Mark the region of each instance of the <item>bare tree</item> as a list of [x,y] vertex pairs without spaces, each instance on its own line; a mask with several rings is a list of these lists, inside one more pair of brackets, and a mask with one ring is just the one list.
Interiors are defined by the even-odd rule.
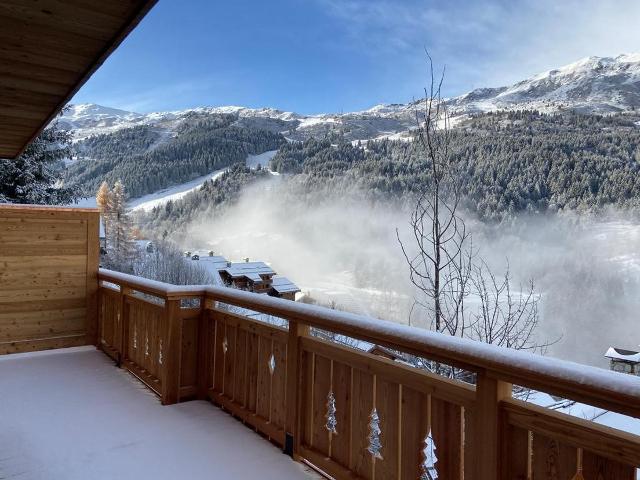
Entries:
[[449,118],[446,107],[441,95],[441,89],[444,78],[444,70],[437,84],[434,77],[433,62],[427,51],[431,81],[429,89],[425,88],[424,102],[416,102],[415,118],[417,127],[415,135],[417,146],[424,152],[430,171],[430,186],[419,195],[410,219],[410,224],[415,246],[415,253],[403,243],[397,231],[397,237],[409,267],[411,283],[423,294],[424,299],[416,299],[417,304],[431,312],[435,330],[439,332],[447,331],[452,334],[464,325],[464,300],[468,293],[469,277],[471,272],[470,263],[474,254],[465,223],[458,212],[461,198],[460,179],[456,166],[451,160],[449,148]]
[[[462,196],[461,175],[450,151],[450,125],[446,105],[441,95],[444,73],[435,82],[432,58],[427,54],[431,82],[429,88],[425,88],[424,100],[416,103],[416,146],[424,154],[431,176],[427,189],[419,194],[410,217],[411,243],[403,242],[397,229],[397,237],[409,268],[410,279],[419,294],[414,305],[430,313],[433,330],[455,336],[466,337],[511,348],[544,351],[549,343],[539,343],[534,335],[539,323],[539,299],[532,282],[526,287],[513,292],[511,273],[508,266],[502,276],[495,275],[475,249],[472,238],[460,213]],[[413,358],[415,365],[429,365],[438,372],[458,376],[455,369],[444,369],[439,365]]]

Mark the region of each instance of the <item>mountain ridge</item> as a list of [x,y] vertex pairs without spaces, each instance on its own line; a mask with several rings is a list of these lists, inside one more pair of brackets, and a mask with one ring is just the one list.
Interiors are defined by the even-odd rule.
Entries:
[[[478,88],[459,96],[446,99],[453,125],[472,114],[509,110],[534,110],[547,113],[568,109],[586,113],[606,114],[633,110],[640,107],[640,52],[609,57],[587,57],[559,68],[543,72],[508,86]],[[92,104],[71,105],[60,121],[64,127],[73,130],[76,140],[103,133],[108,133],[139,125],[149,125],[172,130],[190,115],[235,115],[240,126],[249,126],[281,133],[293,140],[302,140],[311,136],[321,136],[339,129],[350,140],[363,140],[382,137],[401,138],[415,125],[415,102],[403,104],[378,104],[368,109],[354,112],[307,115],[271,108],[253,108],[237,106],[199,107],[175,111],[155,112],[144,114]]]

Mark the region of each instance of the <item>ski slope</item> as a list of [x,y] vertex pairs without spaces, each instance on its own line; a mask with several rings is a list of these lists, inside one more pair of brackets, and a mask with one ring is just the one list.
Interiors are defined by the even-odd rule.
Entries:
[[[154,207],[163,205],[172,200],[177,200],[198,189],[208,180],[214,180],[228,170],[224,168],[186,182],[131,200],[128,205],[131,211],[151,211]],[[277,153],[277,149],[254,155],[248,155],[246,159],[246,164],[248,168],[256,169],[258,165],[268,167],[270,159]]]

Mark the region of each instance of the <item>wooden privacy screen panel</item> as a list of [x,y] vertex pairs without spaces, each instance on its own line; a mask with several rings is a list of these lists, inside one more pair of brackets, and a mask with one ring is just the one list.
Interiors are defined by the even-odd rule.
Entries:
[[97,317],[96,298],[98,282],[99,243],[98,236],[99,215],[98,210],[7,205],[0,205],[0,354],[60,348],[96,343]]

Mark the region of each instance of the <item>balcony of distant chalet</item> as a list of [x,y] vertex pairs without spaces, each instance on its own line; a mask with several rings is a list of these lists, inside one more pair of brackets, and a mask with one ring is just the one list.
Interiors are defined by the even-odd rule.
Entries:
[[[514,385],[640,419],[640,378],[494,346],[237,289],[211,286],[174,286],[98,268],[98,211],[87,209],[1,205],[0,216],[0,478],[41,479],[253,478],[268,479],[307,478],[319,475],[339,479],[500,479],[607,480],[634,479],[640,460],[640,437],[525,402],[513,396]],[[153,5],[153,1],[117,0],[102,2],[87,0],[1,0],[0,9],[3,43],[0,54],[0,156],[14,158],[73,94]],[[434,363],[463,369],[470,383],[437,375],[422,367]],[[386,355],[377,355],[357,348],[371,343]],[[336,336],[356,339],[347,345],[328,340]]]

